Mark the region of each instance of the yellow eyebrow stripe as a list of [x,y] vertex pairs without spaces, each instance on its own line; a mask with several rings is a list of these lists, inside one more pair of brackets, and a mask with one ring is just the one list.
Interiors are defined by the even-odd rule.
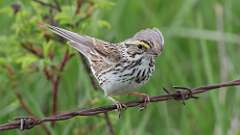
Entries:
[[140,44],[146,48],[149,49],[150,47],[148,44],[142,41],[140,41]]
[[126,43],[128,44],[141,45],[146,48],[149,49],[150,47],[148,44],[142,41],[134,40],[136,41],[130,41]]

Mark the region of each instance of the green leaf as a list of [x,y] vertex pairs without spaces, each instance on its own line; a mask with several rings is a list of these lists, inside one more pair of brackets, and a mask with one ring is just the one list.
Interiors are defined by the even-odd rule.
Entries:
[[94,0],[95,2],[95,6],[98,8],[104,9],[108,9],[112,8],[115,4],[115,3],[109,0]]
[[38,61],[37,64],[40,69],[43,69],[46,65],[50,65],[51,64],[51,60],[49,59],[42,59]]
[[21,57],[16,60],[17,63],[21,64],[22,68],[25,68],[34,62],[36,62],[38,59],[36,56],[29,54],[28,55]]
[[51,41],[43,43],[43,51],[45,59],[47,57],[48,57],[49,52],[53,44],[53,41]]
[[54,18],[58,21],[59,21],[59,22],[61,25],[68,24],[73,21],[73,17],[75,16],[74,13],[74,8],[70,6],[62,6],[62,12],[60,12],[57,14],[56,15]]
[[0,65],[2,65],[6,64],[6,59],[1,57],[0,58]]
[[0,8],[0,15],[3,14],[12,15],[12,10],[10,6],[6,6],[8,7],[4,7]]
[[104,28],[111,29],[111,25],[108,21],[104,20],[100,20],[99,19],[98,24],[101,28]]

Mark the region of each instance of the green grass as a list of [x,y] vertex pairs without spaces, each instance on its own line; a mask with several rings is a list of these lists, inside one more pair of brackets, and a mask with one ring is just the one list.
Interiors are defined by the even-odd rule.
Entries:
[[[114,42],[118,42],[132,35],[141,29],[149,27],[157,27],[162,31],[165,37],[165,46],[164,51],[161,56],[156,60],[157,67],[149,83],[139,89],[151,95],[156,95],[163,94],[162,87],[168,87],[172,85],[180,85],[190,87],[195,87],[240,78],[240,38],[239,34],[240,26],[240,0],[230,0],[226,1],[220,0],[173,0],[169,1],[165,0],[155,0],[151,1],[143,0],[113,0],[114,5],[109,7],[109,1],[105,0],[103,1],[93,0],[100,5],[94,9],[93,15],[88,19],[81,23],[79,27],[73,30],[84,34],[88,34],[96,37]],[[221,91],[213,91],[200,95],[200,99],[187,101],[185,106],[178,102],[174,101],[155,103],[149,105],[147,109],[141,112],[136,109],[128,109],[123,115],[119,120],[116,112],[111,112],[110,117],[117,135],[135,134],[140,135],[154,135],[158,134],[165,135],[239,135],[240,109],[240,89],[237,87],[231,87]],[[10,6],[15,1],[1,1],[0,4],[1,27],[0,44],[0,64],[12,64],[16,73],[14,82],[8,76],[4,66],[0,66],[0,99],[0,123],[8,122],[17,116],[29,115],[21,107],[15,96],[14,91],[19,91],[22,95],[28,106],[36,116],[42,117],[50,114],[51,106],[51,85],[45,78],[42,72],[38,70],[32,70],[25,68],[21,68],[21,62],[15,62],[16,58],[25,56],[26,51],[20,48],[20,42],[29,41],[35,41],[38,47],[44,47],[43,38],[40,34],[42,31],[36,28],[36,24],[43,14],[49,11],[36,3],[25,0],[21,2],[17,1],[26,13],[20,12],[15,16],[12,12]],[[59,93],[58,108],[58,112],[62,112],[82,108],[111,104],[104,96],[102,91],[95,91],[91,85],[91,83],[79,57],[74,57],[67,64],[62,76]],[[109,134],[103,116],[97,117],[92,117],[80,117],[69,120],[58,122],[53,129],[48,123],[47,126],[53,135],[75,135],[79,134],[90,135]],[[45,134],[44,130],[39,126],[35,128],[24,132],[14,130],[0,133],[2,135],[22,135]],[[67,45],[54,42],[53,47],[57,56],[52,63],[59,62]],[[65,12],[58,21],[63,28],[70,28],[66,24],[74,20],[74,18],[68,17],[64,19],[67,16],[71,16],[71,13]],[[61,5],[67,7],[65,11],[74,12],[74,2],[66,2],[59,0]],[[224,30],[222,34],[217,27],[222,22],[216,21],[219,17],[223,18],[223,26],[219,27]],[[110,29],[106,28],[108,24],[100,23],[99,20],[103,20],[112,25]],[[214,9],[218,6],[223,9],[223,15]],[[86,12],[87,5],[83,5],[82,14]],[[29,23],[26,16],[31,16]],[[224,36],[225,42],[220,44]],[[123,98],[120,99],[129,100],[133,98]],[[16,86],[11,84],[16,82]],[[1,62],[2,58],[5,62]]]

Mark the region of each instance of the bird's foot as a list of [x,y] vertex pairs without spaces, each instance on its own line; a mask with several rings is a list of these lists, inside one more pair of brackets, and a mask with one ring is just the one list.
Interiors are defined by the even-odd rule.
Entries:
[[119,113],[119,119],[121,115],[121,112],[127,109],[127,105],[124,104],[114,99],[113,97],[109,96],[108,97],[109,99],[114,102],[114,106],[115,105],[117,110]]
[[142,97],[143,101],[143,102],[139,104],[139,111],[140,111],[144,110],[147,106],[147,105],[150,101],[150,99],[149,95],[148,95],[144,93],[136,92],[131,92],[133,93],[129,93],[128,95],[133,96]]
[[127,105],[124,104],[119,102],[116,102],[115,105],[117,110],[119,114],[119,119],[121,116],[123,110],[124,112],[127,108]]
[[118,112],[119,110],[119,112],[122,111],[123,111],[127,109],[127,105],[126,105],[122,103],[118,102],[116,103],[115,104]]
[[139,111],[140,111],[144,110],[147,106],[147,104],[151,101],[149,96],[148,95],[144,95],[143,98],[144,102],[139,105]]

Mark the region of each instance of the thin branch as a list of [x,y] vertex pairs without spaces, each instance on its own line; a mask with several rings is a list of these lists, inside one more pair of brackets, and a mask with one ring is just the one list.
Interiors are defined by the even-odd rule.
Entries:
[[76,2],[76,6],[75,15],[79,14],[80,12],[81,6],[82,8],[83,0],[77,0]]
[[59,3],[58,0],[54,0],[54,2],[58,11],[61,12],[61,10],[62,12],[61,7]]
[[28,107],[26,103],[23,99],[21,94],[17,91],[16,90],[15,94],[21,106],[29,115],[34,116],[34,114],[30,108]]
[[47,80],[51,81],[53,79],[53,75],[50,71],[46,65],[43,69],[43,72]]
[[[87,9],[86,14],[83,18],[81,18],[77,21],[76,21],[75,25],[77,26],[83,21],[91,17],[94,11],[94,3],[90,1],[89,0],[89,5]],[[80,10],[79,8],[78,10]],[[77,15],[76,13],[75,15]]]
[[[93,116],[98,114],[105,113],[115,110],[118,107],[115,105],[107,105],[109,106],[105,106],[87,109],[82,109],[78,111],[67,112],[65,113],[54,115],[40,119],[32,117],[28,117],[16,119],[14,121],[0,125],[0,131],[8,130],[13,129],[22,129],[22,130],[26,129],[30,129],[34,127],[43,123],[57,121],[61,121],[70,119],[77,116]],[[217,89],[225,87],[236,86],[240,86],[240,80],[233,80],[233,81],[216,84],[205,86],[190,89],[190,91],[187,91],[187,90],[179,92],[179,90],[175,91],[175,92],[163,95],[150,97],[150,102],[156,102],[172,100],[187,100],[193,98],[193,96],[202,93],[207,92],[211,90]],[[129,108],[132,107],[136,107],[145,102],[144,101],[143,99],[141,100],[135,100],[123,103]]]
[[[53,92],[52,97],[53,97],[52,100],[52,115],[55,115],[57,112],[57,108],[58,92],[59,86],[61,75],[61,74],[63,71],[65,66],[68,61],[73,55],[71,55],[69,54],[69,50],[66,50],[64,54],[63,58],[58,67],[59,67],[59,72],[56,76],[55,78],[57,79],[53,79],[51,80],[52,84],[52,94]],[[46,77],[48,77],[47,75]]]
[[21,44],[24,49],[35,55],[40,58],[44,58],[43,52],[41,48],[34,47],[32,43],[28,42],[24,43]]

